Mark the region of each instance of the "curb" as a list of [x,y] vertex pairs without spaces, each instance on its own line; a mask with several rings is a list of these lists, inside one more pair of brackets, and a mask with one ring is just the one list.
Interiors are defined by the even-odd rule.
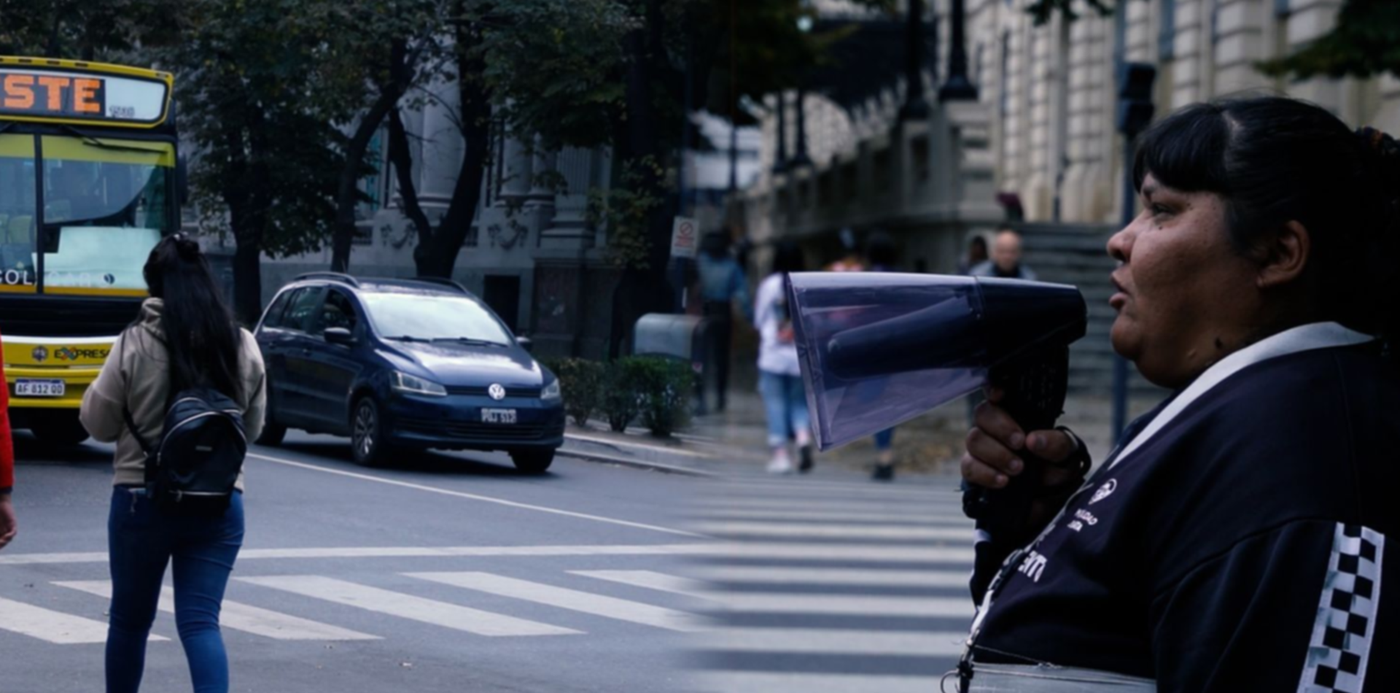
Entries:
[[606,463],[666,473],[703,478],[717,478],[719,474],[674,465],[620,457],[597,453],[578,451],[563,447],[557,449],[558,454],[590,462]]

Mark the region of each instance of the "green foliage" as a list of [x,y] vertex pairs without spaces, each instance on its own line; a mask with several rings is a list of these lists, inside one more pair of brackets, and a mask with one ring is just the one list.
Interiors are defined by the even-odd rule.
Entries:
[[649,268],[651,250],[649,229],[652,213],[664,202],[658,193],[646,181],[664,176],[666,171],[653,157],[648,157],[629,162],[616,184],[607,189],[590,191],[587,215],[590,224],[607,227],[609,257],[619,266],[644,270]]
[[147,47],[168,45],[178,39],[182,26],[188,21],[187,4],[181,0],[104,0],[100,2],[74,2],[70,0],[0,0],[0,54],[88,60],[121,61],[138,46]]
[[690,363],[680,360],[661,357],[629,357],[633,362],[634,385],[640,404],[642,421],[654,437],[666,437],[688,425],[695,391],[695,374]]
[[1351,76],[1364,78],[1388,72],[1400,78],[1400,4],[1392,0],[1347,0],[1337,17],[1337,24],[1331,32],[1315,40],[1299,51],[1288,56],[1258,64],[1259,69],[1267,75],[1278,77],[1308,78],[1321,75],[1336,78]]
[[605,367],[600,405],[612,431],[622,433],[641,411],[641,401],[637,389],[641,377],[639,372],[641,367],[637,359],[632,356],[611,362]]
[[604,382],[605,370],[604,364],[594,361],[576,358],[545,360],[546,366],[559,378],[566,412],[576,425],[583,426],[600,406]]

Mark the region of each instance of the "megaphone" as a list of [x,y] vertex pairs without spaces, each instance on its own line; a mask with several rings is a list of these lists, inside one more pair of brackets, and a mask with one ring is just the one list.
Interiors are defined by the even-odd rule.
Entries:
[[[829,272],[789,274],[787,287],[796,344],[818,446],[822,451],[882,431],[992,383],[1006,390],[1000,405],[1027,431],[1051,428],[1062,411],[1068,379],[1068,345],[1085,335],[1088,315],[1083,297],[1074,286],[1006,279],[918,274]],[[997,513],[1001,537],[1008,539],[1025,525],[1034,487],[1014,481],[995,498],[1009,510]],[[1035,460],[1025,459],[1028,470]]]

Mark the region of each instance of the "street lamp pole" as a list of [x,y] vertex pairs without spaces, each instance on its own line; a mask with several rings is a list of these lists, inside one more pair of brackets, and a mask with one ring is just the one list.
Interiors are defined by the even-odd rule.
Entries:
[[925,62],[924,7],[923,0],[910,0],[906,22],[906,64],[905,69],[906,85],[906,98],[900,113],[901,121],[928,119],[930,109],[926,98],[923,77]]
[[968,66],[965,36],[965,0],[951,0],[951,41],[949,59],[949,76],[939,91],[939,102],[978,100],[978,90],[970,81],[967,74]]

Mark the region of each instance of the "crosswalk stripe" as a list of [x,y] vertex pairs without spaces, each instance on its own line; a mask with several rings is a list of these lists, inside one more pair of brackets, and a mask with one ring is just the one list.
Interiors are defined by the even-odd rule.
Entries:
[[698,596],[704,586],[697,581],[654,571],[642,570],[575,570],[568,573],[628,585],[688,596]]
[[814,674],[738,671],[712,671],[696,674],[697,693],[928,693],[940,690],[941,677],[820,673]]
[[[352,558],[472,557],[541,557],[651,555],[679,555],[691,552],[691,544],[641,544],[631,545],[484,546],[412,547],[322,547],[259,549],[251,548],[240,551],[239,560]],[[107,552],[16,554],[0,555],[0,565],[28,565],[82,563],[105,563],[110,559]]]
[[[109,624],[0,597],[0,630],[7,630],[55,644],[83,644],[106,643]],[[149,641],[167,641],[170,639],[161,636],[151,635]]]
[[945,500],[933,499],[918,499],[914,502],[891,499],[844,500],[749,497],[728,497],[697,498],[691,505],[703,509],[743,509],[790,510],[820,512],[869,512],[874,511],[907,513],[911,515],[926,514],[948,514],[961,513],[961,500],[957,496]]
[[900,597],[855,595],[710,592],[704,595],[725,611],[748,613],[801,614],[953,618],[966,618],[970,620],[974,614],[974,606],[970,598]]
[[700,522],[693,525],[697,530],[711,534],[727,537],[780,537],[842,539],[904,540],[940,540],[972,542],[975,538],[973,528],[913,527],[898,525],[845,525],[728,521],[724,522]]
[[918,525],[940,525],[972,527],[973,521],[959,512],[876,512],[844,511],[817,509],[798,510],[726,509],[717,508],[699,511],[691,514],[700,519],[755,520],[837,522],[862,523],[869,522]]
[[579,634],[579,631],[387,590],[322,576],[291,576],[241,577],[240,581],[366,610],[485,636],[530,636]]
[[840,568],[786,567],[773,568],[767,567],[727,566],[714,568],[699,568],[692,571],[698,579],[713,582],[751,584],[853,585],[879,587],[934,587],[963,588],[968,586],[970,569],[963,571],[909,570],[873,570]]
[[699,649],[747,652],[865,655],[888,656],[956,656],[962,653],[968,633],[961,631],[944,631],[936,632],[835,629],[736,628],[708,631],[697,637],[696,645]]
[[411,577],[501,596],[533,602],[608,618],[671,630],[686,631],[699,629],[695,618],[689,614],[666,608],[484,572],[429,572],[405,574]]
[[[349,641],[356,640],[379,640],[379,637],[232,601],[224,600],[222,604],[219,619],[221,627],[279,640]],[[110,580],[56,582],[52,584],[111,599],[112,588]],[[175,613],[175,602],[173,588],[163,587],[158,604],[159,611]]]
[[824,543],[735,542],[720,544],[701,544],[693,545],[690,552],[695,555],[722,558],[745,558],[832,561],[893,562],[971,564],[974,559],[974,549],[915,545],[901,546],[878,545],[874,546]]

